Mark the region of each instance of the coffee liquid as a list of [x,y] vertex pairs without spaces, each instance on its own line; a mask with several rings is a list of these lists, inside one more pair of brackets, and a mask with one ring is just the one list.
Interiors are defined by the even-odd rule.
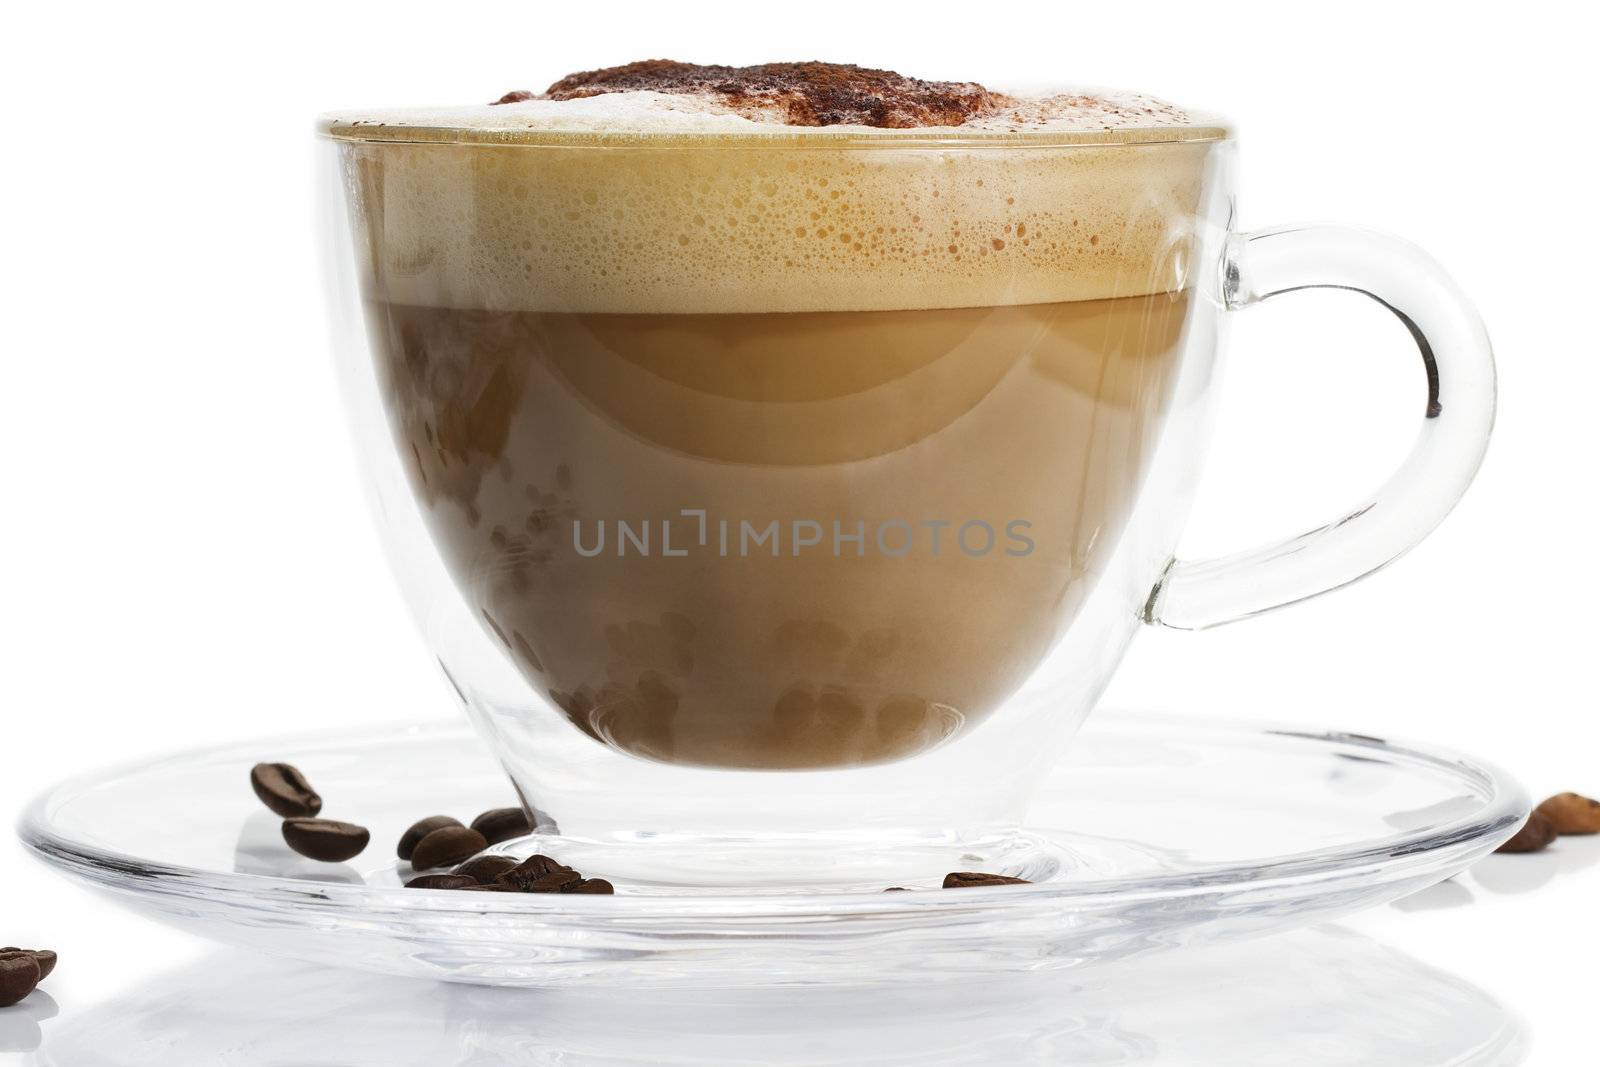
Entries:
[[353,143],[344,145],[381,392],[401,458],[445,565],[489,636],[539,696],[595,741],[655,761],[734,768],[834,768],[906,758],[978,725],[1025,682],[1094,589],[1131,513],[1167,411],[1195,297],[1185,283],[1204,152],[1192,144],[983,147],[945,153],[695,136],[666,148],[561,137],[521,144]]

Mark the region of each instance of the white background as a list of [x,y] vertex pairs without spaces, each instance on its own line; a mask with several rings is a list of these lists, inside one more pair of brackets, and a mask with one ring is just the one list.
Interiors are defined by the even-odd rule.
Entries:
[[[452,715],[445,688],[408,623],[367,515],[331,372],[316,226],[313,116],[337,106],[473,102],[544,85],[565,72],[655,56],[724,63],[824,58],[999,85],[1056,81],[1140,89],[1233,118],[1241,131],[1243,226],[1327,220],[1391,230],[1427,247],[1477,300],[1499,353],[1503,405],[1494,443],[1477,483],[1451,518],[1416,552],[1360,586],[1254,621],[1200,634],[1146,632],[1132,650],[1108,698],[1117,704],[1232,713],[1442,742],[1494,757],[1540,794],[1567,788],[1600,793],[1600,728],[1594,699],[1597,337],[1596,14],[1578,4],[1011,4],[577,5],[387,2],[319,5],[33,4],[8,9],[3,50],[0,444],[4,518],[0,528],[0,812],[64,774],[135,755],[294,730]],[[1185,551],[1204,555],[1308,528],[1336,515],[1398,462],[1415,434],[1423,389],[1417,360],[1398,324],[1358,296],[1302,295],[1243,313],[1234,327],[1221,428]],[[1445,912],[1375,919],[1413,951],[1484,986],[1531,1021],[1537,1063],[1588,1063],[1596,877],[1568,873],[1539,890]],[[63,1014],[109,995],[138,972],[85,938],[102,929],[166,955],[184,942],[63,885],[9,847],[0,850],[0,942],[83,943],[55,989]]]

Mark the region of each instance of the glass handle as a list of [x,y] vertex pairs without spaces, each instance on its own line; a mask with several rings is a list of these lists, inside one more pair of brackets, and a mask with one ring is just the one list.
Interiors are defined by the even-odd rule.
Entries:
[[1225,305],[1232,311],[1280,294],[1306,289],[1343,289],[1371,297],[1395,314],[1413,337],[1427,377],[1428,397],[1418,441],[1402,465],[1376,492],[1329,523],[1280,543],[1214,559],[1171,562],[1146,602],[1145,621],[1180,629],[1203,629],[1313,597],[1362,578],[1400,556],[1430,532],[1460,499],[1482,462],[1495,414],[1495,373],[1490,343],[1476,311],[1439,266],[1413,245],[1388,236],[1338,226],[1267,230],[1230,238],[1223,275]]

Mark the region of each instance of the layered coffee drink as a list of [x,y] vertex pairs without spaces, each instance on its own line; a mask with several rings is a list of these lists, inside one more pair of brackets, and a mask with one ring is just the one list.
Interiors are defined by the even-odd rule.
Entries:
[[1194,323],[1194,222],[1215,130],[1149,98],[1061,94],[1028,98],[821,63],[718,69],[657,62],[579,75],[481,107],[353,115],[336,119],[381,394],[399,454],[442,561],[485,632],[549,713],[601,745],[657,762],[744,769],[836,768],[910,758],[977,727],[1024,684],[1095,591],[1138,497],[1173,396],[1179,354]]

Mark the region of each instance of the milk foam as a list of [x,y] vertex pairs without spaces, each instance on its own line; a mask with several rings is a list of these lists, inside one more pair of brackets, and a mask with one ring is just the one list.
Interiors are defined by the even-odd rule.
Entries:
[[1060,133],[1188,127],[1214,125],[1158,98],[1125,92],[1063,90],[1014,96],[1016,106],[951,127],[922,127],[910,130],[851,125],[808,127],[787,124],[781,106],[749,101],[736,108],[711,94],[634,91],[563,100],[532,99],[508,103],[430,108],[356,110],[331,117],[329,123],[342,131],[383,128],[402,137],[405,130],[510,131],[604,134],[734,134],[837,137],[842,135],[892,137],[962,133],[1007,132]]
[[734,112],[708,96],[629,91],[573,100],[351,113],[324,121],[324,129],[339,142],[373,296],[402,303],[467,309],[646,313],[877,310],[999,305],[1142,295],[1182,288],[1192,263],[1196,226],[1215,208],[1208,181],[1227,131],[1151,98],[1112,94],[1052,94],[1019,100],[1015,108],[952,128],[798,127]]

